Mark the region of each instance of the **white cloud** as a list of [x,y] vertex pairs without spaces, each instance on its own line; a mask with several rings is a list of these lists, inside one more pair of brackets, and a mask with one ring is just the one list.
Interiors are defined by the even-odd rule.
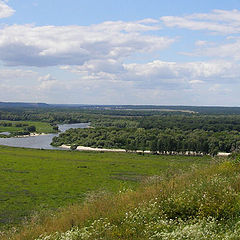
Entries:
[[[103,72],[110,73],[115,73],[123,71],[124,69],[121,62],[114,59],[110,59],[102,60],[98,59],[100,60],[92,60],[85,62],[82,66],[78,66],[72,69],[73,71],[80,72],[85,71],[91,73]],[[64,66],[63,69],[68,67]]]
[[7,1],[6,0],[4,1],[5,0],[0,0],[0,18],[5,18],[9,17],[14,14],[15,10],[14,10],[10,7],[7,5]]
[[[228,22],[232,23],[233,22],[239,23],[240,21],[240,11],[236,9],[232,10],[224,10],[216,9],[211,12],[213,13],[200,13],[189,15],[189,18],[196,19],[201,19],[215,21]],[[239,24],[234,24],[237,25],[239,26]]]
[[[138,64],[122,64],[120,68],[116,68],[98,67],[103,63],[95,62],[91,62],[91,69],[87,64],[83,66],[63,66],[61,71],[64,77],[56,78],[53,73],[45,74],[36,73],[32,75],[29,73],[28,81],[23,77],[14,82],[4,82],[0,81],[1,99],[6,101],[10,99],[13,101],[39,101],[53,103],[81,103],[104,104],[190,104],[233,104],[237,104],[240,74],[240,65],[235,63],[223,61],[195,62],[180,63],[174,62],[165,62],[157,60],[148,63]],[[68,71],[72,72],[70,77],[64,78],[68,75]]]
[[232,62],[223,61],[195,62],[180,63],[174,62],[165,62],[156,60],[152,62],[141,64],[134,63],[130,64],[117,64],[117,66],[106,63],[92,62],[79,67],[80,66],[66,66],[62,68],[64,69],[80,75],[82,80],[87,84],[93,81],[97,82],[97,81],[108,82],[108,85],[118,82],[131,82],[133,87],[140,88],[146,88],[151,89],[157,88],[173,90],[179,89],[190,88],[194,85],[199,84],[214,84],[218,83],[227,84],[237,83],[240,76],[240,65]]
[[220,84],[216,84],[212,85],[211,87],[209,87],[208,91],[212,93],[217,93],[228,94],[232,92],[232,90],[225,87]]
[[20,65],[31,66],[77,65],[82,65],[88,61],[96,61],[101,60],[114,61],[123,59],[128,57],[135,53],[147,53],[167,48],[175,40],[165,37],[151,35],[147,32],[159,29],[159,28],[152,19],[146,19],[141,22],[105,22],[100,24],[88,26],[48,26],[38,27],[30,25],[16,25],[0,28],[0,59],[6,64],[14,66]]
[[[163,50],[170,46],[176,39],[159,36],[160,20],[146,19],[131,22],[115,21],[110,21],[88,26],[48,26],[20,25],[4,26],[0,27],[0,60],[4,65],[14,66],[14,68],[0,69],[0,78],[1,100],[8,99],[26,101],[33,99],[37,101],[71,103],[143,104],[211,104],[227,101],[232,104],[231,96],[238,96],[237,90],[240,86],[240,64],[236,61],[240,60],[240,39],[232,34],[240,33],[240,11],[236,10],[231,11],[215,10],[206,14],[194,14],[181,17],[165,16],[160,19],[169,27],[178,27],[196,30],[206,30],[212,33],[227,34],[227,38],[223,40],[224,36],[209,35],[206,41],[201,34],[201,40],[195,41],[196,51],[187,55],[192,56],[210,57],[214,60],[201,58],[201,61],[195,61],[191,58],[188,62],[162,61],[158,51]],[[17,66],[30,67],[38,72],[22,70]],[[136,62],[139,55],[145,57],[141,59],[141,64]],[[148,60],[148,55],[152,59],[155,55],[156,61]],[[221,41],[221,43],[211,42],[211,39]],[[192,40],[188,34],[188,43]],[[58,65],[60,69],[50,67]],[[47,68],[34,68],[34,66]],[[167,57],[171,56],[167,52]],[[220,94],[225,94],[223,98]]]
[[227,42],[219,44],[211,44],[211,46],[207,45],[201,48],[196,50],[191,54],[189,55],[202,56],[207,56],[217,58],[228,58],[236,61],[240,60],[240,38],[233,38],[235,39],[230,39],[230,42]]
[[166,26],[171,27],[175,27],[184,28],[192,30],[205,30],[210,31],[215,33],[228,34],[233,34],[240,33],[240,11],[235,9],[230,11],[224,10],[214,10],[210,13],[204,13],[188,15],[182,17],[176,16],[165,16],[160,18],[164,23]]
[[0,82],[6,80],[13,80],[25,78],[33,78],[37,76],[37,73],[31,70],[14,69],[8,68],[4,68],[6,69],[0,69]]
[[195,56],[199,56],[210,57],[216,59],[222,58],[224,59],[238,61],[240,60],[240,38],[236,34],[240,34],[240,11],[235,9],[236,10],[221,10],[217,9],[209,13],[197,13],[180,17],[181,16],[168,16],[160,17],[167,27],[176,27],[199,31],[200,30],[210,31],[211,33],[215,33],[220,34],[225,36],[225,39],[216,38],[212,42],[204,40],[199,40],[195,42],[196,50],[190,53],[183,52],[182,54],[192,57]]
[[41,84],[39,86],[39,90],[48,90],[55,87],[58,82],[57,80],[53,80],[49,81],[45,81],[41,82]]
[[59,81],[57,81],[57,79],[52,76],[50,75],[52,74],[46,74],[48,75],[40,76],[38,79],[38,80],[40,83],[40,85],[38,87],[39,90],[48,90],[55,87],[58,83],[59,85]]
[[202,84],[205,82],[201,80],[196,80],[198,79],[194,80],[190,80],[189,83],[193,85],[197,85]]
[[46,75],[42,76],[41,75],[38,79],[38,81],[41,82],[51,81],[55,81],[56,79],[49,74]]
[[195,42],[195,45],[198,46],[205,46],[207,43],[208,42],[203,40],[199,40]]
[[202,83],[211,84],[219,83],[226,84],[234,84],[239,81],[240,75],[240,65],[235,63],[223,61],[197,62],[180,63],[172,62],[155,61],[145,64],[134,64],[124,65],[128,72],[124,75],[128,79],[134,80],[138,84],[146,88],[160,88],[172,90],[193,88],[192,87],[193,84],[198,84]]
[[125,31],[128,32],[150,31],[152,31],[161,29],[161,28],[159,24],[159,21],[155,19],[147,18],[148,19],[144,19],[137,21],[130,22],[118,21],[107,21],[100,24],[94,25],[91,26],[94,32],[95,31],[100,31],[109,32],[109,30],[115,32]]

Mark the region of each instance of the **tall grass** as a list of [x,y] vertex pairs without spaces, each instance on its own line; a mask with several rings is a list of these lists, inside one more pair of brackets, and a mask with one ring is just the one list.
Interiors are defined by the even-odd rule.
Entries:
[[81,205],[73,205],[56,213],[47,213],[33,217],[30,222],[25,223],[20,230],[1,234],[3,239],[27,240],[32,239],[45,240],[56,239],[60,240],[73,239],[134,239],[239,239],[240,233],[240,167],[239,163],[228,161],[213,164],[207,167],[194,169],[187,173],[178,174],[171,177],[165,176],[152,178],[147,181],[136,191],[127,190],[113,195],[109,194],[100,193],[90,197]]

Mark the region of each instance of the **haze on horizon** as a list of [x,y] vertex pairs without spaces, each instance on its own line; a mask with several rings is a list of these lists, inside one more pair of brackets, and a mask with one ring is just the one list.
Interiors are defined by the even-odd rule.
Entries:
[[195,2],[188,0],[171,0],[167,1],[159,0],[104,0],[100,1],[94,0],[85,1],[67,0],[27,0],[23,1],[13,0],[0,0],[0,102],[39,102],[69,104],[111,104],[198,105],[239,106],[240,72],[240,4],[239,0],[207,1]]

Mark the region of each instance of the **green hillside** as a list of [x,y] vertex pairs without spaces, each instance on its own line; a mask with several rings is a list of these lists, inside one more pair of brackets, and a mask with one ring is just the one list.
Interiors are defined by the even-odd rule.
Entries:
[[90,194],[97,191],[106,192],[115,192],[128,188],[134,189],[142,181],[150,176],[166,174],[191,168],[192,165],[204,165],[208,163],[210,159],[209,157],[158,156],[148,155],[143,156],[134,154],[118,153],[97,153],[42,150],[27,149],[4,147],[0,147],[0,177],[1,181],[0,196],[0,221],[1,225],[13,223],[19,223],[23,217],[31,215],[35,211],[40,211],[46,209],[54,209],[84,200]]

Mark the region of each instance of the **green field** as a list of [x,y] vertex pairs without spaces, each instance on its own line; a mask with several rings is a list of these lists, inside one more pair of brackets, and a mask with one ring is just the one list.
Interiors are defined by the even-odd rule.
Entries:
[[39,133],[53,133],[57,131],[54,131],[52,126],[48,123],[44,122],[26,121],[11,121],[1,120],[0,122],[3,123],[12,123],[12,126],[1,126],[0,124],[0,135],[2,131],[3,132],[6,132],[13,133],[17,132],[22,131],[24,130],[24,126],[22,127],[17,127],[16,124],[27,124],[29,126],[35,126],[36,128],[36,132]]
[[81,201],[90,193],[98,191],[111,191],[115,192],[127,188],[134,188],[144,179],[149,176],[155,175],[170,174],[177,171],[186,170],[194,165],[203,165],[209,163],[211,157],[160,156],[147,154],[144,156],[135,154],[121,153],[82,152],[51,150],[40,150],[6,147],[0,145],[0,179],[1,183],[0,192],[0,220],[1,226],[12,222],[17,223],[25,216],[27,216],[35,211],[39,211],[45,209],[54,209],[68,205],[75,202]]

